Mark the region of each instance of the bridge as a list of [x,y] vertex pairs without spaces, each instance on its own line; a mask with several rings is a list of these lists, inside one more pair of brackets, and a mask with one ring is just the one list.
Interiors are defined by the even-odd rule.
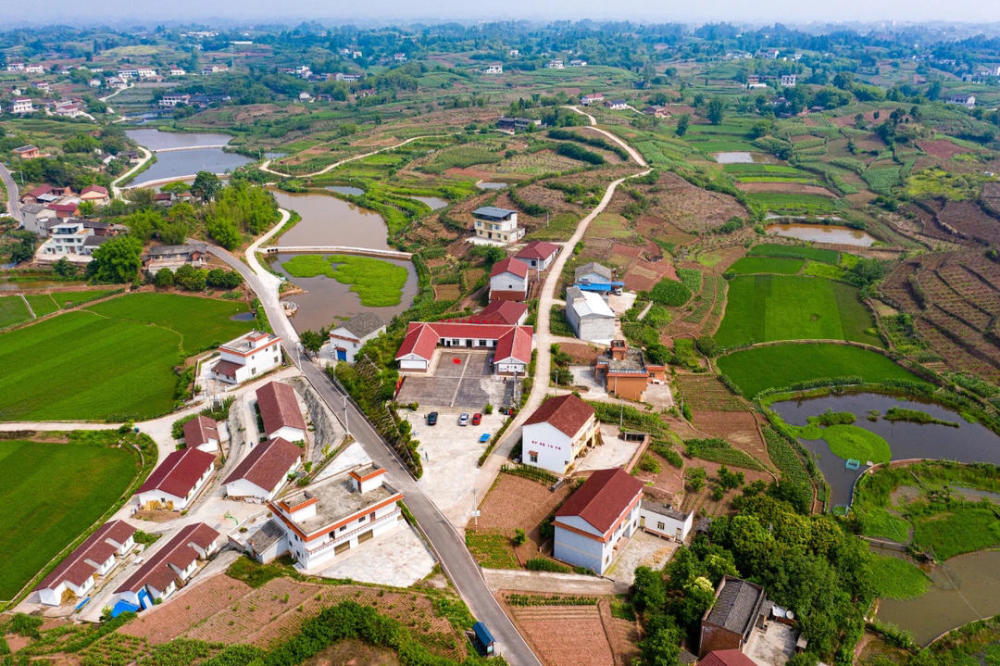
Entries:
[[362,255],[393,259],[412,260],[412,253],[394,250],[332,245],[323,245],[321,246],[272,246],[260,250],[267,254],[292,253],[334,253],[341,254]]
[[152,149],[152,153],[161,153],[185,151],[208,149],[224,149],[229,144],[210,144],[208,145],[195,145],[189,146],[169,147],[157,149]]

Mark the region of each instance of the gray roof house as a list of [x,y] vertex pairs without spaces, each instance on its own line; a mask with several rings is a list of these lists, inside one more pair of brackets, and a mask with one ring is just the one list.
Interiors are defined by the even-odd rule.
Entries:
[[331,345],[331,353],[336,360],[354,363],[356,354],[367,341],[385,332],[386,325],[381,318],[371,312],[365,312],[357,315],[329,332],[329,341]]

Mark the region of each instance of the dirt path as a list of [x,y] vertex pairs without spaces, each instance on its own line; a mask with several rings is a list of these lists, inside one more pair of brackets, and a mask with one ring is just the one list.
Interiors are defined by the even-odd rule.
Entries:
[[420,139],[427,138],[435,135],[421,135],[406,140],[400,143],[385,147],[366,153],[342,159],[329,165],[315,172],[304,174],[290,174],[277,171],[270,168],[271,159],[264,161],[259,167],[261,171],[282,177],[294,177],[307,178],[324,174],[344,164],[369,157],[379,153],[395,149]]

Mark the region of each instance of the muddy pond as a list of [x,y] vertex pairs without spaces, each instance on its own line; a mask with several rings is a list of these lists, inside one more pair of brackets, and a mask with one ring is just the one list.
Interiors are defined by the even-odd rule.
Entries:
[[[893,459],[922,458],[1000,464],[1000,437],[982,425],[967,422],[958,413],[936,404],[872,393],[853,394],[777,402],[770,406],[790,425],[806,425],[808,417],[816,416],[829,409],[835,412],[852,412],[857,418],[855,425],[880,435],[890,444]],[[817,465],[830,487],[831,504],[844,506],[849,505],[854,482],[864,469],[854,471],[846,469],[844,460],[833,454],[824,440],[800,440],[804,447],[815,455]],[[938,419],[954,423],[959,427],[936,424],[920,424],[901,421],[889,422],[880,416],[893,406],[923,411]],[[869,410],[878,410],[880,417],[874,422],[868,419]]]
[[860,247],[870,247],[876,239],[864,231],[853,229],[845,226],[809,224],[779,223],[766,226],[766,233],[773,235],[818,243],[823,243],[855,246]]

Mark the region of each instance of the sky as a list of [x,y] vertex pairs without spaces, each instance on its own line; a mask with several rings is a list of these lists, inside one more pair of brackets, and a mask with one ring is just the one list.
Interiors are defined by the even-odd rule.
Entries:
[[776,22],[788,24],[815,21],[838,21],[842,22],[895,20],[904,22],[941,21],[982,23],[1000,21],[1000,0],[836,0],[830,3],[811,0],[642,0],[466,0],[369,0],[362,2],[343,0],[188,0],[100,0],[82,3],[77,0],[44,0],[38,3],[19,0],[0,0],[0,30],[12,23],[37,22],[113,21],[152,23],[159,21],[207,21],[214,18],[243,21],[263,20],[293,22],[304,19],[327,19],[344,22],[376,20],[385,22],[465,20],[576,20],[584,18],[654,22],[671,21],[698,23],[709,21],[740,21],[770,24]]

